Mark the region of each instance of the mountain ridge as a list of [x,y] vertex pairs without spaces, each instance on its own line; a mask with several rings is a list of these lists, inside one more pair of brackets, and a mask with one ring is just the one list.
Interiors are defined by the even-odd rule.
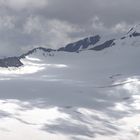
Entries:
[[[110,47],[112,47],[116,45],[117,43],[123,41],[121,40],[129,39],[125,41],[128,42],[128,40],[131,40],[136,37],[140,37],[140,24],[133,27],[123,36],[118,39],[112,38],[102,41],[102,37],[99,35],[92,36],[86,37],[75,42],[67,44],[65,47],[61,47],[57,49],[48,48],[42,47],[38,47],[28,51],[28,52],[23,54],[19,56],[9,57],[1,59],[0,60],[0,67],[8,68],[9,67],[20,67],[24,65],[20,60],[26,58],[26,56],[30,55],[38,51],[43,51],[43,53],[47,53],[51,56],[50,52],[64,52],[75,53],[79,53],[79,52],[87,50],[92,51],[101,51]],[[140,38],[139,41],[140,43]]]

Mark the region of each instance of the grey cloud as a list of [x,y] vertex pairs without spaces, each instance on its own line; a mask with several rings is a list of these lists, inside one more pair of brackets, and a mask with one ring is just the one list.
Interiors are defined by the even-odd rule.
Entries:
[[139,23],[140,19],[139,12],[140,14],[140,7],[139,9],[140,1],[138,0],[38,0],[0,0],[0,55],[13,55],[22,53],[22,51],[26,51],[30,48],[41,45],[41,46],[45,46],[55,48],[60,47],[70,42],[80,38],[86,36],[99,33],[100,34],[125,33],[129,28],[135,24]]
[[110,26],[119,22],[125,21],[131,23],[131,24],[135,22],[139,21],[139,9],[140,1],[138,0],[69,0],[71,1],[63,0],[51,0],[49,5],[47,9],[46,7],[46,12],[42,12],[40,11],[41,14],[46,14],[46,17],[53,17],[58,18],[62,20],[67,20],[67,21],[79,24],[85,24],[91,20],[94,16],[99,16],[105,24],[105,25]]
[[38,0],[40,1],[36,0],[0,0],[0,5],[3,6],[16,10],[23,10],[24,8],[24,10],[28,8],[41,8],[46,6],[48,2],[48,0]]

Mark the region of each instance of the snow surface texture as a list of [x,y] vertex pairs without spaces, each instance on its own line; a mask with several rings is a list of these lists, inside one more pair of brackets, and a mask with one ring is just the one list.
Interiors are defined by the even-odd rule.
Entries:
[[0,73],[0,138],[6,140],[87,140],[140,140],[140,70],[139,62],[140,46],[139,47],[140,37],[132,37],[126,35],[125,39],[121,39],[115,40],[115,46],[99,51],[86,50],[79,53],[59,52],[50,53],[45,53],[39,50],[32,54],[27,56],[21,60],[24,66],[17,68],[1,68]]

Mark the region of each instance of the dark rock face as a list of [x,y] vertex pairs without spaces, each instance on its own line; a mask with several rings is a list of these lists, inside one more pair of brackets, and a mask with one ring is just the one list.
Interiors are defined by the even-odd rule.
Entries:
[[80,40],[76,42],[68,44],[68,45],[65,46],[67,47],[63,47],[57,50],[58,51],[74,52],[79,52],[80,50],[88,48],[90,45],[94,45],[100,40],[100,36],[98,35],[96,36],[94,36]]
[[0,59],[0,67],[6,67],[4,68],[13,67],[19,67],[23,65],[23,64],[18,57],[7,57],[9,58]]
[[121,40],[125,39],[127,37],[123,36],[125,37],[121,37]]
[[135,32],[131,35],[134,37],[140,36],[140,33],[136,32]]
[[116,44],[114,42],[115,39],[113,39],[108,41],[107,41],[102,44],[101,44],[90,49],[89,50],[101,51],[102,50],[106,48],[111,47]]

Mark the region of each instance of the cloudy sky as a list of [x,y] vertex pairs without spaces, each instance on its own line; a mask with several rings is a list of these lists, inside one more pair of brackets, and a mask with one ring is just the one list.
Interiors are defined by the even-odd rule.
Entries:
[[82,37],[91,35],[99,33],[100,34],[120,34],[125,33],[132,25],[140,23],[140,0],[0,0],[0,56],[19,54],[37,46],[46,46],[50,48],[56,48],[61,47],[70,42]]

